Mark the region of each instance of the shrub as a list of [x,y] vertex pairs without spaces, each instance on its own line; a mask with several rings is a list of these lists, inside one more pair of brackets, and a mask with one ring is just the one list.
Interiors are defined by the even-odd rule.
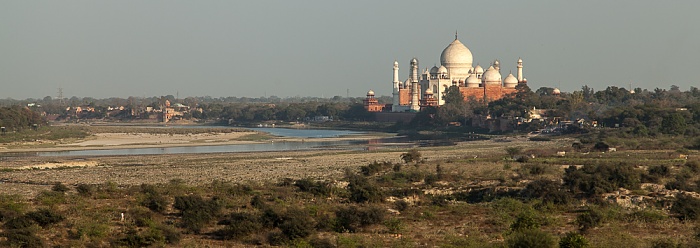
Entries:
[[395,201],[394,206],[395,204],[395,208],[399,211],[404,211],[409,207],[409,203],[407,201],[403,200],[397,200],[399,201]]
[[143,184],[140,186],[143,197],[140,202],[141,205],[155,212],[162,213],[166,210],[167,206],[169,203],[165,197],[160,193],[154,185]]
[[571,203],[571,197],[570,193],[561,188],[561,183],[550,180],[544,179],[539,179],[529,183],[521,192],[522,196],[526,198],[533,199],[539,199],[543,201],[543,203],[566,204]]
[[216,198],[206,201],[201,196],[195,195],[191,195],[187,196],[181,196],[175,197],[175,202],[173,206],[176,209],[181,211],[181,226],[198,234],[205,224],[211,221],[214,217],[218,215],[222,207],[220,203]]
[[350,175],[349,182],[347,187],[350,193],[350,200],[354,202],[360,203],[367,202],[378,202],[382,201],[383,195],[381,189],[366,178],[362,176],[356,175]]
[[318,196],[329,196],[332,190],[330,184],[326,182],[318,182],[308,178],[304,179],[297,180],[294,184],[300,191],[304,192],[308,192]]
[[0,235],[6,237],[6,247],[44,247],[44,243],[43,243],[42,239],[36,236],[35,232],[28,228],[23,229],[18,229],[6,230]]
[[246,236],[250,234],[258,231],[263,228],[261,222],[260,217],[249,213],[231,213],[228,218],[218,223],[226,225],[223,229],[220,229],[214,232],[214,236],[215,235],[222,239],[228,240],[240,238]]
[[63,221],[65,218],[63,215],[52,210],[46,209],[41,209],[39,210],[27,213],[26,216],[38,224],[43,227]]
[[527,229],[535,229],[539,228],[540,224],[540,222],[537,217],[535,213],[532,211],[523,211],[516,216],[516,220],[510,226],[511,230],[515,232]]
[[560,248],[583,248],[590,247],[590,245],[587,239],[582,235],[578,233],[574,232],[567,232],[566,235],[560,238],[559,245]]
[[21,216],[13,218],[7,221],[3,224],[3,228],[6,230],[15,229],[25,229],[30,227],[34,224],[33,220],[25,215],[26,216]]
[[374,162],[369,164],[366,166],[361,166],[360,169],[362,174],[366,176],[369,176],[374,175],[389,168],[392,168],[392,164],[389,162],[384,162],[380,163],[375,161]]
[[51,206],[58,204],[62,204],[66,203],[66,200],[65,195],[63,192],[53,191],[42,191],[36,196],[35,200],[40,203],[44,205]]
[[52,187],[52,191],[60,192],[64,192],[62,193],[69,191],[69,188],[63,184],[59,182],[58,182]]
[[580,214],[576,217],[576,223],[578,224],[579,228],[582,232],[584,232],[590,229],[598,226],[602,223],[603,219],[603,215],[599,211],[591,209],[588,210]]
[[691,172],[696,173],[700,171],[700,162],[696,161],[692,160],[694,161],[686,161],[686,162],[683,166],[683,167],[688,168]]
[[422,155],[421,154],[418,150],[414,149],[412,149],[407,152],[402,154],[401,157],[402,160],[406,163],[419,162],[421,158]]
[[670,175],[670,168],[666,165],[658,165],[654,166],[651,166],[649,169],[649,174],[652,175],[663,177],[666,177]]
[[556,243],[553,237],[549,234],[538,229],[524,229],[513,233],[507,237],[506,242],[506,247],[513,248],[552,248],[556,247]]
[[608,150],[610,146],[606,142],[600,141],[598,142],[596,142],[593,148],[594,150],[599,151],[604,151],[602,152],[608,151]]
[[700,200],[692,196],[684,194],[679,194],[676,196],[676,200],[672,206],[671,205],[670,212],[674,215],[681,220],[697,220],[700,215]]
[[87,196],[91,196],[93,195],[95,191],[95,187],[94,185],[84,184],[78,184],[76,187],[76,191],[77,191],[79,195],[87,197]]
[[351,206],[347,207],[341,208],[335,211],[336,219],[336,228],[335,228],[337,232],[354,232],[358,230],[358,228],[374,224],[382,223],[384,219],[385,215],[385,211],[380,207],[375,206],[365,207],[361,208],[356,206]]
[[5,221],[9,219],[20,215],[24,212],[26,208],[26,204],[22,203],[21,198],[17,195],[0,195],[0,221]]
[[613,165],[607,164],[599,165],[584,165],[581,169],[571,166],[565,170],[565,174],[563,178],[564,184],[572,193],[581,193],[589,197],[600,194],[611,192],[620,188],[635,189],[639,189],[641,182],[641,172],[626,164],[617,164]]
[[395,218],[391,218],[391,219],[384,221],[384,224],[387,229],[388,229],[389,233],[395,234],[400,233],[401,230],[403,230],[403,222],[399,219]]
[[516,155],[520,155],[522,152],[523,148],[521,147],[515,146],[517,147],[509,147],[505,148],[505,150],[509,158],[513,159]]
[[314,221],[308,214],[301,210],[297,209],[289,209],[283,217],[283,221],[279,227],[282,232],[289,240],[293,240],[299,238],[304,238],[310,235],[314,230],[315,225]]

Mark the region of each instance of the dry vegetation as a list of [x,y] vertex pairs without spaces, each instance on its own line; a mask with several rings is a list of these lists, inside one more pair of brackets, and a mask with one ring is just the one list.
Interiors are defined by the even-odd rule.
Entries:
[[[566,247],[641,247],[697,247],[697,220],[700,209],[697,198],[700,189],[699,166],[692,152],[688,161],[672,151],[575,152],[569,139],[535,142],[520,138],[511,138],[506,142],[484,141],[468,142],[449,147],[418,148],[414,153],[406,149],[363,152],[328,150],[318,151],[106,157],[86,158],[16,158],[3,162],[0,174],[0,220],[4,245],[24,244],[67,247],[106,246],[136,247],[141,246],[218,247],[278,246],[309,247],[527,247]],[[31,169],[36,164],[53,166]],[[556,151],[567,151],[563,156]]]

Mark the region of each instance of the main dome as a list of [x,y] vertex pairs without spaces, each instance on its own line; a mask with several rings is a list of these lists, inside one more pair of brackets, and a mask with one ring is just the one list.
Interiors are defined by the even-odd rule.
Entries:
[[456,39],[451,43],[442,51],[440,59],[441,64],[447,68],[452,78],[466,78],[469,73],[469,69],[471,68],[473,59],[471,51],[463,44],[457,39]]

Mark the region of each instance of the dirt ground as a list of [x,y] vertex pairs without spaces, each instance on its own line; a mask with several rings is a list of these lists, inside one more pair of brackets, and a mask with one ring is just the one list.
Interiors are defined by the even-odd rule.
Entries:
[[[32,196],[58,182],[68,185],[87,184],[96,184],[111,182],[121,185],[131,185],[163,183],[176,179],[195,185],[205,184],[215,180],[234,182],[261,183],[277,182],[284,178],[304,178],[333,179],[342,177],[346,168],[355,169],[375,161],[401,162],[400,157],[407,149],[381,148],[373,151],[324,150],[271,152],[154,155],[77,157],[14,157],[4,158],[0,165],[0,193]],[[211,135],[171,135],[167,137],[152,137],[148,134],[120,135],[105,134],[72,144],[60,149],[95,149],[92,145],[101,144],[109,148],[158,147],[202,144],[201,140],[211,140],[215,144],[227,144],[245,142],[232,140],[246,133],[231,133]],[[555,142],[535,143],[524,138],[514,138],[508,142],[498,141],[476,141],[460,143],[455,146],[418,148],[426,160],[479,157],[488,154],[505,154],[504,148],[508,146],[517,146],[558,147]],[[322,140],[354,139],[370,139],[378,136],[356,136],[343,138],[330,138]],[[296,141],[293,139],[284,139],[288,141]]]

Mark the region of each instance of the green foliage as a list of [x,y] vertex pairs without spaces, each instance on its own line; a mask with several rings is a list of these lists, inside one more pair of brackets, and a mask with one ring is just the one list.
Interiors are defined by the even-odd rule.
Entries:
[[697,220],[700,215],[700,200],[690,195],[681,194],[676,195],[676,200],[670,209],[671,213],[681,220]]
[[599,211],[594,209],[590,209],[580,214],[576,217],[576,222],[582,232],[584,232],[592,228],[599,226],[603,221],[603,214]]
[[558,182],[550,180],[544,179],[539,179],[529,183],[521,192],[522,196],[528,199],[540,199],[543,203],[566,204],[570,203],[572,201],[572,197],[570,193],[562,189],[562,185]]
[[145,207],[146,207],[155,212],[162,213],[165,211],[169,203],[167,199],[163,195],[156,187],[157,186],[146,184],[142,184],[140,188],[143,195],[142,199],[140,200],[140,204]]
[[400,233],[404,228],[404,225],[401,219],[395,218],[391,218],[383,222],[385,226],[388,229],[389,233],[396,234]]
[[18,195],[0,195],[0,221],[5,221],[9,219],[20,215],[25,212],[27,207],[25,203],[23,203]]
[[357,206],[351,206],[347,207],[342,207],[335,211],[336,219],[336,225],[335,230],[338,232],[356,232],[360,228],[370,225],[382,223],[385,217],[385,210],[378,206],[359,207]]
[[300,191],[304,192],[308,192],[318,196],[329,196],[332,191],[332,187],[329,182],[316,181],[312,179],[307,178],[297,180],[294,184]]
[[407,152],[402,154],[401,157],[401,158],[405,163],[409,163],[418,162],[420,161],[422,155],[421,154],[418,150],[414,149],[412,149]]
[[564,180],[564,186],[574,193],[581,193],[588,197],[614,191],[620,188],[633,189],[639,189],[641,182],[641,172],[628,165],[620,163],[620,164],[585,165],[580,169],[574,166],[571,166],[565,170]]
[[509,157],[511,158],[515,158],[516,155],[520,155],[522,152],[523,148],[518,146],[514,147],[506,147],[505,150]]
[[668,165],[658,165],[654,166],[651,166],[648,171],[649,171],[649,174],[661,177],[665,177],[670,176],[670,169]]
[[30,212],[26,214],[27,217],[43,227],[63,221],[65,218],[63,215],[53,210],[47,209],[38,209],[40,210]]
[[54,185],[51,190],[54,191],[58,192],[62,192],[64,193],[70,190],[69,189],[69,188],[63,184],[59,182],[55,184]]
[[207,201],[198,195],[190,195],[186,196],[179,196],[175,197],[175,202],[173,206],[175,209],[180,210],[181,218],[180,225],[192,232],[197,233],[209,222],[217,216],[221,210],[222,206],[220,202],[216,199],[212,199]]
[[96,191],[96,187],[94,185],[84,184],[78,184],[76,187],[76,191],[77,191],[79,195],[86,197],[92,196],[95,192]]
[[567,232],[566,235],[560,238],[559,245],[560,248],[583,248],[590,247],[590,244],[588,240],[582,235],[578,233],[574,232]]
[[511,231],[515,232],[520,231],[527,229],[536,229],[540,227],[540,222],[537,215],[532,211],[523,211],[517,215],[515,221],[510,225]]
[[4,242],[6,247],[45,247],[43,240],[36,235],[36,232],[28,228],[23,229],[16,229],[6,230],[0,235],[5,237],[6,241]]
[[278,226],[287,239],[294,240],[300,238],[304,238],[310,235],[314,230],[315,224],[313,219],[305,212],[299,209],[290,209],[284,214],[282,223]]
[[43,205],[49,206],[53,206],[58,204],[62,204],[66,203],[66,200],[65,195],[63,192],[55,191],[42,191],[36,196],[35,200]]
[[372,182],[365,177],[355,174],[351,174],[348,179],[349,183],[347,187],[350,194],[350,200],[354,202],[360,203],[369,202],[379,202],[383,201],[383,194],[380,188]]
[[214,232],[214,235],[222,239],[229,240],[235,239],[239,239],[253,233],[257,232],[263,228],[260,217],[253,214],[243,212],[237,213],[233,212],[224,220],[217,223],[221,225],[227,225],[222,229],[220,229]]
[[556,243],[554,238],[549,234],[545,232],[538,229],[522,229],[512,234],[506,238],[506,247],[513,248],[552,248],[556,247]]
[[[389,162],[378,162],[374,161],[374,162],[369,164],[366,166],[361,166],[360,169],[361,173],[366,176],[369,176],[377,174],[392,167],[392,164]],[[403,154],[402,157],[403,159]]]

